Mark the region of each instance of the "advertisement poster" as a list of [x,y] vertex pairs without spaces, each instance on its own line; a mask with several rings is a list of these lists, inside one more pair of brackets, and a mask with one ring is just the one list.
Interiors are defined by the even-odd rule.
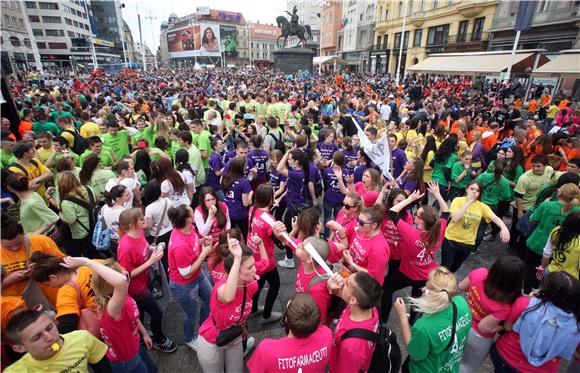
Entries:
[[237,36],[237,30],[235,26],[224,26],[220,26],[221,40],[221,44],[226,57],[237,57],[237,47],[238,43]]
[[218,25],[208,24],[198,24],[184,27],[176,30],[172,30],[167,33],[167,42],[169,55],[171,58],[201,56],[220,56],[221,51],[220,46],[220,31]]

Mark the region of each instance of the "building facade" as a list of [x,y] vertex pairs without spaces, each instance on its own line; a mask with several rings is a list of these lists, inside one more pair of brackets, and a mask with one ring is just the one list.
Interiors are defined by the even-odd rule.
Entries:
[[107,47],[102,41],[107,42],[109,48],[108,52],[113,53],[119,56],[123,56],[121,34],[119,31],[122,19],[122,6],[120,0],[91,0],[90,5],[92,16],[94,34],[97,40],[96,47],[99,51]]
[[335,55],[337,50],[338,32],[340,31],[342,23],[342,8],[343,0],[327,0],[323,2],[322,13],[321,44],[321,56],[326,56]]
[[281,30],[276,26],[269,24],[251,23],[249,24],[250,30],[250,39],[249,37],[251,61],[254,66],[270,66],[274,61],[273,53],[277,48],[277,37],[281,34]]
[[0,22],[1,36],[0,43],[2,67],[3,73],[7,73],[27,69],[35,65],[32,48],[31,40],[26,30],[25,15],[22,2],[18,1],[1,1],[1,13]]
[[[543,0],[538,2],[532,22],[531,30],[521,32],[518,49],[545,49],[549,54],[569,49],[580,48],[580,1],[555,1]],[[490,50],[512,50],[516,32],[514,28],[520,1],[501,1],[497,8],[491,27]]]
[[342,29],[337,33],[338,43],[338,52],[346,62],[348,67],[352,71],[368,71],[369,65],[369,55],[370,49],[373,44],[374,27],[376,14],[376,0],[359,1],[355,0],[347,0],[343,2],[342,21]]
[[[467,0],[463,1],[453,0],[415,0],[399,1],[379,0],[377,5],[374,43],[371,53],[370,71],[380,73],[396,73],[402,38],[401,69],[400,74],[404,73],[406,67],[414,65],[427,58],[430,54],[448,52],[471,52],[487,50],[490,37],[489,31],[493,21],[499,1],[479,0]],[[405,23],[405,32],[403,36],[403,23]]]

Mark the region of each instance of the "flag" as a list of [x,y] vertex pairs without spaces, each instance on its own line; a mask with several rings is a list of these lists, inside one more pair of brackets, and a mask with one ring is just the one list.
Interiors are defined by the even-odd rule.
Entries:
[[386,135],[381,138],[374,144],[370,141],[358,123],[354,118],[351,118],[357,129],[357,133],[359,137],[361,146],[362,146],[364,151],[374,163],[376,165],[381,169],[382,174],[390,180],[394,180],[390,172],[391,160],[391,155],[389,147],[388,136]]
[[538,1],[533,0],[527,1],[521,0],[519,4],[518,12],[516,17],[515,30],[518,31],[526,31],[531,29],[532,22]]

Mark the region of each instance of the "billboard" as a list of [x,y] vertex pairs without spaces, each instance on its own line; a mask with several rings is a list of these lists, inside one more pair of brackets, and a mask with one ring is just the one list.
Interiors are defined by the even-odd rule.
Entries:
[[167,40],[168,50],[170,58],[201,56],[220,56],[221,52],[220,43],[220,30],[219,25],[211,24],[198,24],[187,26],[167,32]]
[[238,43],[237,36],[237,30],[235,26],[226,26],[222,25],[220,27],[221,41],[221,45],[223,50],[226,57],[237,57],[238,53],[237,48]]

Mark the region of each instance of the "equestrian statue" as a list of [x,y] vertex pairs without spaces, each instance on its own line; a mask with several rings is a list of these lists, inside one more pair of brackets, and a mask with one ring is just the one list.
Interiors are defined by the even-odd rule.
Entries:
[[[286,44],[287,40],[289,36],[297,36],[300,41],[296,46],[302,44],[303,48],[306,42],[306,34],[308,34],[308,38],[312,40],[312,34],[311,29],[309,25],[300,25],[298,22],[297,7],[294,5],[292,13],[285,11],[291,17],[289,22],[285,16],[279,16],[276,18],[277,26],[282,29],[282,34],[278,36],[277,43],[279,48],[284,48]],[[284,38],[283,44],[280,46],[280,38]]]

